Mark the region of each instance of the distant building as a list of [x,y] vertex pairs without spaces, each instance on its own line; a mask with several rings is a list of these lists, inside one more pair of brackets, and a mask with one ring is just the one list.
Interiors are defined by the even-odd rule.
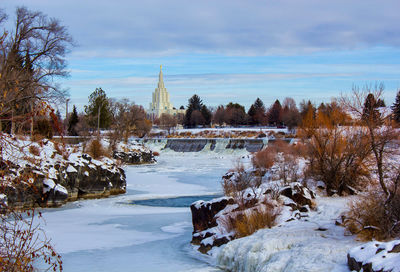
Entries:
[[170,115],[176,115],[180,113],[185,114],[185,110],[183,109],[175,109],[170,101],[169,93],[165,87],[163,80],[162,66],[160,66],[160,69],[158,85],[152,95],[152,101],[149,108],[148,113],[149,114],[151,119],[159,118],[162,113],[172,114]]

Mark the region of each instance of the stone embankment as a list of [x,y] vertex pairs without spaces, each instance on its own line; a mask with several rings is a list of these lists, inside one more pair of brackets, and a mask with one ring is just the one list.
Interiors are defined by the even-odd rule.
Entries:
[[27,139],[19,139],[5,135],[1,135],[3,142],[10,143],[2,151],[2,156],[0,160],[0,171],[1,175],[0,186],[0,202],[18,208],[29,208],[38,205],[42,207],[54,207],[62,205],[69,201],[74,201],[78,199],[97,198],[107,197],[111,195],[126,193],[126,179],[124,170],[120,167],[121,163],[132,164],[155,163],[155,158],[151,151],[141,146],[131,146],[123,145],[119,151],[113,153],[114,159],[103,157],[96,159],[83,152],[80,146],[67,146],[47,140],[32,142]]

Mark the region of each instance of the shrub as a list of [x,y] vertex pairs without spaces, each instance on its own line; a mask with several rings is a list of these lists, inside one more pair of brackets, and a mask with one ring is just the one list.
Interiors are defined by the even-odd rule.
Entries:
[[95,139],[88,144],[87,148],[87,152],[95,159],[101,158],[100,157],[105,155],[105,151],[101,143],[98,139]]
[[328,196],[337,193],[340,195],[351,193],[356,189],[362,189],[369,178],[368,158],[370,155],[370,149],[366,133],[366,129],[362,127],[357,127],[341,126],[343,119],[340,111],[334,111],[329,114],[319,112],[315,117],[310,112],[303,120],[303,124],[300,133],[307,143],[309,152],[308,156],[310,161],[308,173],[316,180],[322,180],[326,185],[326,189]]
[[40,119],[36,121],[34,127],[34,134],[38,134],[50,139],[53,137],[53,129],[49,120],[45,119]]
[[160,155],[159,152],[155,151],[153,153],[154,156],[159,156]]
[[40,154],[40,150],[38,146],[32,144],[32,145],[29,146],[29,151],[31,154],[35,156],[39,156]]
[[298,161],[298,157],[292,154],[286,153],[279,153],[276,158],[276,164],[275,162],[276,169],[276,173],[278,177],[278,179],[280,179],[285,183],[293,182],[297,182],[299,178],[299,173],[298,175],[299,168]]
[[276,152],[275,150],[269,147],[266,148],[261,150],[255,153],[252,158],[252,164],[255,169],[269,169],[273,165],[275,160]]
[[233,223],[237,238],[244,237],[250,235],[260,229],[266,228],[270,228],[276,225],[276,220],[282,211],[278,208],[268,202],[267,205],[251,210],[246,213],[241,214],[237,216]]
[[374,239],[379,240],[385,240],[391,238],[398,238],[400,235],[400,192],[397,192],[389,202],[383,192],[377,192],[375,191],[358,197],[358,199],[354,200],[349,203],[349,210],[345,215],[344,225],[351,233],[356,234],[363,240],[370,240]]
[[243,165],[239,161],[234,169],[230,170],[231,174],[224,178],[223,177],[222,183],[223,191],[226,196],[230,196],[234,198],[236,204],[238,204],[240,209],[242,209],[251,204],[257,198],[258,194],[257,188],[261,185],[262,180],[260,176],[256,176],[252,173],[245,170]]

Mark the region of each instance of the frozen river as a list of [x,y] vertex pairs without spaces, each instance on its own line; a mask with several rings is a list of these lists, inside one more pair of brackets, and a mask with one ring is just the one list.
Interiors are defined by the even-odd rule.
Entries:
[[127,194],[106,199],[86,200],[70,203],[59,209],[48,209],[43,213],[47,224],[43,227],[63,259],[65,271],[220,271],[208,259],[193,250],[190,244],[192,228],[191,222],[190,203],[207,195],[221,195],[220,181],[222,176],[234,163],[239,154],[223,156],[215,153],[186,153],[162,152],[156,165],[126,166],[127,184]]

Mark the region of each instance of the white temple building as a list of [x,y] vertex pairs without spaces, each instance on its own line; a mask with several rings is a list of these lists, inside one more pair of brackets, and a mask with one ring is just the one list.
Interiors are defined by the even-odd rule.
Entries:
[[169,94],[164,84],[163,79],[162,66],[160,66],[160,69],[158,85],[152,95],[152,102],[150,103],[150,107],[148,113],[152,119],[160,117],[161,114],[164,113],[175,115],[179,113],[185,113],[185,109],[175,109],[171,103],[170,100]]

